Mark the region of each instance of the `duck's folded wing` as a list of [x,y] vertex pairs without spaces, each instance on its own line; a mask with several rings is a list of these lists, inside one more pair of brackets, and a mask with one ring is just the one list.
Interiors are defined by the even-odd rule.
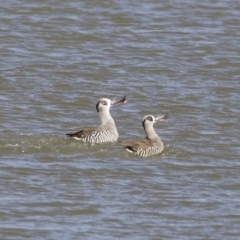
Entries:
[[73,133],[67,133],[66,135],[69,137],[80,138],[84,138],[90,135],[94,134],[94,132],[95,132],[99,129],[97,128],[85,128],[87,129],[83,129],[77,132]]
[[144,149],[145,149],[151,146],[152,144],[149,140],[145,139],[146,140],[138,141],[129,141],[131,142],[125,141],[121,142],[121,143],[125,148],[127,150],[131,152],[137,152],[137,151],[139,148]]

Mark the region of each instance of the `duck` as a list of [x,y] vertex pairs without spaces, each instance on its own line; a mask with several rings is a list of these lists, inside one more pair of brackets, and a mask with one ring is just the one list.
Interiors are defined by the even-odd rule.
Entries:
[[111,100],[107,98],[102,98],[98,101],[96,105],[96,109],[99,115],[100,121],[101,119],[101,124],[97,127],[88,128],[84,128],[79,131],[72,133],[67,133],[66,135],[71,138],[73,138],[82,142],[91,143],[91,144],[100,143],[112,143],[117,142],[119,135],[116,127],[115,122],[110,113],[110,107],[118,105],[125,104],[127,103],[126,99],[126,95],[123,98],[115,100]]
[[155,132],[154,127],[154,123],[159,122],[164,122],[168,121],[169,117],[169,114],[164,114],[166,115],[160,116],[147,115],[143,117],[142,122],[143,127],[146,134],[146,138],[142,140],[132,141],[120,141],[123,146],[124,146],[125,150],[141,157],[147,157],[157,155],[163,152],[164,148],[164,145],[157,133]]

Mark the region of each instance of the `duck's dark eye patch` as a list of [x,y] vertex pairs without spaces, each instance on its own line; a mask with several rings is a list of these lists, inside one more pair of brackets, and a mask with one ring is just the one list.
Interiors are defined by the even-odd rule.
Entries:
[[149,116],[146,118],[150,121],[153,121],[153,118],[150,116]]
[[107,101],[104,100],[100,102],[104,105],[107,105]]
[[99,112],[99,108],[98,110],[99,106],[99,101],[96,105],[96,109],[98,113]]

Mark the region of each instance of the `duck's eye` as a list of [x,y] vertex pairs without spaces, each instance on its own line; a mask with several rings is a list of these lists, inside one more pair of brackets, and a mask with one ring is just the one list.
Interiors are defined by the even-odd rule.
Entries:
[[104,105],[107,105],[107,101],[103,100],[101,103]]
[[150,116],[146,118],[150,121],[153,121],[153,118]]

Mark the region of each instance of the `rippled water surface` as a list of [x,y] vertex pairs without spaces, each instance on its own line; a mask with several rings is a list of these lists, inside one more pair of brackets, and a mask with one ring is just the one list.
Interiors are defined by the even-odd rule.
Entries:
[[[0,239],[174,239],[240,239],[240,148],[239,144],[240,128],[239,120],[240,82],[240,5],[239,1],[136,1],[79,1],[75,0],[69,1],[17,1],[9,0],[1,3],[0,20],[0,97],[1,103],[0,122],[1,126],[0,145]],[[118,143],[93,146],[87,145],[65,137],[65,133],[89,126],[98,126],[99,120],[95,105],[100,97],[116,98],[127,94],[127,105],[112,107],[111,112],[116,122],[121,139],[145,138],[141,122],[145,114],[159,115],[169,112],[170,122],[155,124],[155,128],[165,145],[164,154],[154,157],[142,158],[126,153]]]

